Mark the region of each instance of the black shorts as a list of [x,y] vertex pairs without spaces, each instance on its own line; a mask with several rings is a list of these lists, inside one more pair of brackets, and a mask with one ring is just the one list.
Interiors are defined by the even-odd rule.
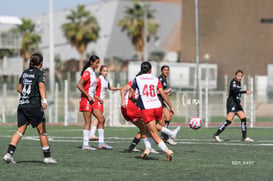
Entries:
[[239,104],[237,104],[232,101],[228,101],[227,104],[227,113],[231,112],[236,113],[240,111],[243,111],[243,109],[241,105]]
[[45,122],[45,117],[43,109],[39,107],[33,107],[31,108],[18,108],[17,111],[17,119],[18,121],[17,126],[20,127],[26,124],[28,125],[31,124],[33,128],[37,127],[40,123]]

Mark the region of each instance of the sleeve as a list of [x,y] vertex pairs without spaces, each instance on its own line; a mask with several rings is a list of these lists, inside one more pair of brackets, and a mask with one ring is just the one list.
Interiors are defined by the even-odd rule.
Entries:
[[96,85],[97,89],[99,87],[101,87],[101,79],[98,77],[96,80]]
[[132,84],[131,88],[135,90],[136,90],[137,86],[137,83],[136,78],[135,78],[132,83]]
[[162,84],[159,80],[158,82],[158,86],[157,89],[162,88],[163,88]]
[[133,81],[132,80],[127,83],[130,85],[131,88],[132,86]]
[[39,71],[38,78],[38,82],[41,83],[39,82],[45,83],[46,81],[46,73],[43,71]]
[[162,77],[159,77],[159,80],[162,84],[163,82],[164,81]]
[[81,77],[85,82],[89,80],[90,78],[90,72],[88,71],[84,71],[83,75]]

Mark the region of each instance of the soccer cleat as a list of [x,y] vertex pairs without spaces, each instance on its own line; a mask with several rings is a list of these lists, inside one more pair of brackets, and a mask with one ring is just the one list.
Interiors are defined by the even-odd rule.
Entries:
[[128,151],[133,152],[140,152],[140,150],[136,148],[130,149],[132,150],[128,149]]
[[147,159],[150,153],[150,150],[149,149],[145,149],[143,153],[142,152],[141,156],[143,159]]
[[213,135],[213,139],[218,142],[222,142],[224,140],[221,140],[219,136]]
[[89,139],[89,141],[97,141],[99,138],[95,136],[90,136]]
[[99,143],[98,145],[98,149],[103,150],[101,149],[112,150],[112,146],[110,146],[104,143]]
[[88,145],[86,146],[82,146],[82,150],[89,150],[93,151],[97,149],[93,147],[92,147]]
[[180,131],[181,127],[182,126],[178,126],[177,128],[172,131],[171,139],[172,138],[176,138],[178,132]]
[[172,138],[168,138],[165,142],[171,145],[177,145],[177,141],[176,143]]
[[50,157],[46,157],[48,158],[44,158],[44,163],[49,164],[55,164],[58,162],[56,161],[52,158]]
[[174,154],[172,150],[168,150],[166,153],[167,157],[167,161],[172,161],[173,154]]
[[152,148],[150,149],[150,153],[159,154],[159,152]]
[[255,140],[248,137],[245,138],[241,140],[244,141],[249,142],[253,142]]
[[7,153],[6,153],[3,158],[3,160],[7,162],[7,163],[11,163],[15,164],[16,162],[14,160],[13,156],[11,154]]

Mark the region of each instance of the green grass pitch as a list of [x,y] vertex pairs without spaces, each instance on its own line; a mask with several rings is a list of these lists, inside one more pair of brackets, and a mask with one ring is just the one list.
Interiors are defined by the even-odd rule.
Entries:
[[[119,181],[128,180],[155,181],[168,180],[172,181],[177,180],[206,180],[210,181],[215,180],[237,180],[272,180],[273,172],[273,158],[272,153],[273,149],[272,128],[248,128],[248,135],[256,140],[252,143],[240,142],[241,132],[239,127],[231,127],[226,129],[220,137],[226,141],[221,143],[217,143],[212,140],[212,135],[216,130],[216,128],[202,128],[198,130],[192,130],[187,127],[182,127],[176,140],[179,144],[176,146],[167,146],[174,151],[173,161],[167,163],[165,153],[155,154],[151,154],[148,160],[142,160],[139,153],[129,153],[125,151],[137,131],[134,127],[111,128],[105,127],[105,139],[108,144],[113,146],[113,150],[82,151],[80,148],[82,141],[82,127],[76,126],[70,126],[66,127],[58,126],[48,126],[47,128],[51,147],[52,155],[59,163],[55,165],[47,165],[42,163],[43,157],[39,141],[36,130],[29,127],[26,133],[20,142],[15,153],[14,157],[17,162],[16,164],[6,164],[3,160],[0,166],[0,181],[25,180],[53,181],[58,180],[68,181],[81,180],[90,180],[95,181],[114,180]],[[0,126],[0,148],[1,158],[5,153],[11,137],[16,130],[16,126]],[[145,149],[142,140],[137,147],[140,149]],[[97,146],[97,142],[90,142],[90,145]],[[152,146],[158,150],[156,145]]]

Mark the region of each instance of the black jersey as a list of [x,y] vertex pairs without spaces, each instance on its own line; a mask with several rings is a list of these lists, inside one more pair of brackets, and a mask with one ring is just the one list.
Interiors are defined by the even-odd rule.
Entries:
[[22,86],[22,89],[19,102],[19,108],[37,107],[41,107],[41,98],[39,90],[39,83],[41,82],[45,83],[45,74],[43,71],[36,68],[29,68],[23,72],[19,80],[19,84],[23,85]]
[[[165,78],[161,75],[157,78],[159,78],[159,80],[161,83],[163,87],[163,90],[166,90],[167,88],[167,82]],[[165,107],[166,107],[164,103],[164,101],[161,95],[159,94],[158,93],[158,97],[161,102],[164,108]]]
[[242,91],[241,88],[241,83],[235,79],[233,79],[230,83],[229,95],[227,103],[229,104],[233,104],[240,105],[241,103],[241,94],[246,93],[246,91]]

